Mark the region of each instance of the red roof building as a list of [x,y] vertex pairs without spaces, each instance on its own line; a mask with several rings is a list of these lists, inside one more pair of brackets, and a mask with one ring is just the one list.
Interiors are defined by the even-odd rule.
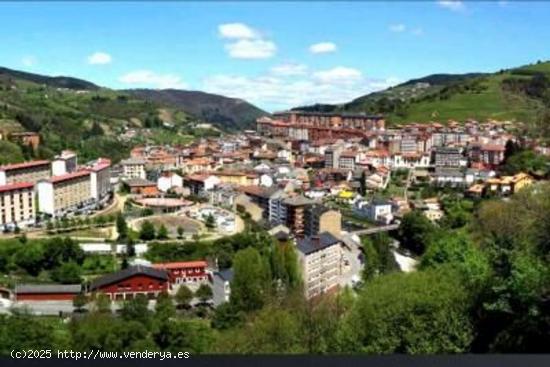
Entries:
[[169,283],[169,278],[166,271],[146,266],[137,265],[129,267],[120,271],[106,275],[95,280],[91,283],[89,289],[91,293],[102,293],[107,295],[112,300],[122,300],[134,298],[138,294],[146,295],[150,299],[154,299],[161,293],[168,291]]
[[181,262],[159,263],[152,265],[156,269],[167,271],[171,284],[179,284],[200,283],[208,280],[208,276],[206,271],[207,263],[206,261],[191,261],[187,262]]

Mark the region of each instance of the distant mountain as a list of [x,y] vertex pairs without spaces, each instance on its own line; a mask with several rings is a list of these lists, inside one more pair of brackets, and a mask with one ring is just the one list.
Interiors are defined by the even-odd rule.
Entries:
[[212,123],[218,127],[225,130],[239,130],[253,128],[257,118],[269,114],[255,106],[241,99],[231,98],[219,95],[196,91],[192,91],[169,89],[160,90],[144,89],[135,89],[124,91],[135,97],[181,109],[202,120]]
[[7,79],[11,78],[57,88],[64,88],[76,90],[96,90],[100,88],[96,85],[87,81],[75,78],[62,76],[54,76],[56,77],[47,76],[10,69],[4,67],[0,67],[0,79]]
[[376,114],[384,114],[389,124],[398,123],[458,120],[463,121],[470,118],[480,120],[490,119],[523,121],[532,125],[540,120],[541,113],[550,109],[550,62],[538,62],[534,64],[491,73],[447,74],[436,74],[408,81],[399,85],[363,96],[339,105],[314,105],[295,108],[313,111],[338,112],[362,112]]

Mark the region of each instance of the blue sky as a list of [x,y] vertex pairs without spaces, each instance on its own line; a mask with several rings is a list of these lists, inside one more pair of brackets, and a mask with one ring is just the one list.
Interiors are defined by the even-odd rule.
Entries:
[[496,2],[423,1],[398,3],[358,2],[285,2],[129,3],[0,3],[0,66],[50,75],[68,75],[90,80],[100,85],[115,88],[149,87],[154,88],[172,87],[207,91],[246,99],[270,111],[314,102],[338,103],[399,82],[433,73],[457,73],[495,70],[550,59],[550,2]]

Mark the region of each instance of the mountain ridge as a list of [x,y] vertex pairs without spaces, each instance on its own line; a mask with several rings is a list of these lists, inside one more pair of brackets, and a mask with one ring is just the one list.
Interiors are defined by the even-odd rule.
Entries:
[[12,69],[0,66],[0,80],[8,81],[12,79],[20,80],[56,88],[64,88],[77,91],[90,91],[109,90],[115,92],[126,93],[132,96],[162,104],[171,107],[181,109],[197,118],[212,124],[221,129],[231,131],[254,127],[255,119],[269,113],[242,99],[228,97],[201,91],[172,89],[151,89],[147,88],[125,89],[113,89],[99,86],[86,80],[67,76],[51,76]]

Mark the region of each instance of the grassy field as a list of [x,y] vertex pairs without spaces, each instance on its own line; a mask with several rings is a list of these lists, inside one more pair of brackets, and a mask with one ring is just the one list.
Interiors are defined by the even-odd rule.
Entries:
[[[424,101],[413,103],[407,108],[405,116],[390,115],[388,119],[391,123],[439,121],[443,123],[451,119],[461,121],[472,119],[483,121],[489,119],[520,121],[533,121],[536,116],[536,111],[541,106],[538,102],[520,95],[503,91],[501,87],[502,80],[512,77],[510,73],[494,74],[486,79],[480,84],[486,89],[477,93],[469,92],[457,93],[444,100]],[[521,76],[512,76],[520,79]]]

